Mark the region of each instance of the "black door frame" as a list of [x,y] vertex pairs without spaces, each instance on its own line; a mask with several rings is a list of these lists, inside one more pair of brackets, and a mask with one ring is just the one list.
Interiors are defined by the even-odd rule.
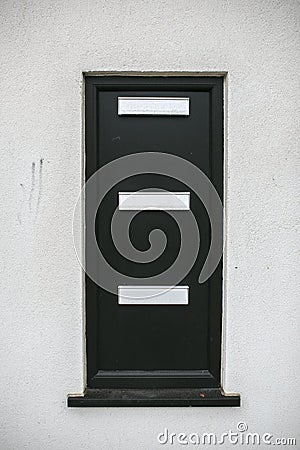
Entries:
[[[98,374],[97,359],[97,336],[98,316],[97,287],[89,277],[85,274],[86,317],[87,384],[88,388],[135,388],[192,387],[215,388],[220,387],[221,379],[221,347],[222,325],[222,259],[215,272],[209,280],[210,298],[215,300],[210,303],[209,318],[210,340],[209,349],[210,359],[209,370],[202,371],[184,372],[172,372],[161,374],[139,374],[135,372],[123,374]],[[123,76],[100,76],[86,77],[85,102],[85,152],[86,157],[85,176],[86,181],[97,169],[97,91],[102,90],[148,90],[165,90],[169,88],[177,91],[184,90],[206,91],[210,93],[211,117],[211,146],[210,151],[212,172],[211,180],[223,202],[223,124],[224,110],[223,99],[223,77],[169,76]]]

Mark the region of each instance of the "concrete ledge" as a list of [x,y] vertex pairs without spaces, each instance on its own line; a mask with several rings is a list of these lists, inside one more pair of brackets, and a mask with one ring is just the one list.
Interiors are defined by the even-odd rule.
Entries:
[[240,395],[225,395],[221,389],[202,389],[198,388],[188,389],[190,388],[174,389],[168,388],[166,389],[87,389],[83,396],[74,396],[70,395],[67,403],[69,407],[136,407],[145,407],[154,406],[158,407],[181,406],[187,407],[194,406],[225,406],[240,407]]

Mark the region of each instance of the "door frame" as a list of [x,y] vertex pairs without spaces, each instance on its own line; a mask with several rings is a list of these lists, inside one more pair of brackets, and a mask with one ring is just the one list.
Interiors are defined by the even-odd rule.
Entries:
[[[224,203],[223,183],[224,175],[224,74],[214,74],[182,73],[121,73],[87,73],[85,78],[84,125],[84,150],[85,164],[84,181],[94,172],[96,165],[95,153],[91,150],[97,146],[96,115],[96,89],[114,89],[118,90],[122,87],[137,90],[137,77],[139,77],[138,86],[151,91],[151,86],[147,82],[143,84],[143,77],[151,78],[153,85],[153,89],[166,89],[174,83],[175,90],[180,90],[178,83],[189,78],[189,82],[183,82],[181,86],[182,90],[192,88],[210,91],[212,105],[218,106],[222,103],[221,114],[217,107],[212,108],[213,113],[211,117],[212,127],[217,127],[221,122],[221,129],[211,138],[215,141],[212,146],[219,151],[215,151],[212,167],[212,181]],[[212,296],[220,297],[220,301],[218,305],[214,302],[210,307],[215,309],[209,311],[210,327],[214,329],[213,335],[219,338],[211,343],[210,353],[216,357],[211,362],[210,370],[198,371],[188,374],[185,370],[181,373],[172,371],[156,376],[133,373],[122,374],[99,374],[97,364],[97,312],[98,304],[96,298],[96,287],[86,274],[84,277],[85,315],[86,357],[86,385],[91,388],[146,387],[192,387],[196,385],[202,387],[220,387],[222,380],[222,338],[224,331],[224,315],[223,311],[224,303],[222,275],[223,271],[222,260],[213,276],[219,279],[218,283],[209,282]],[[216,320],[211,324],[213,316],[218,316],[219,330],[216,329]],[[89,158],[86,157],[89,150]]]

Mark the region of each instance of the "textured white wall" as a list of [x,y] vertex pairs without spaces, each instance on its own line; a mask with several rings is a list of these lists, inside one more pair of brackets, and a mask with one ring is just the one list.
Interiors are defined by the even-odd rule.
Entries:
[[[1,162],[2,166],[1,275],[1,450],[129,449],[160,449],[155,436],[165,427],[174,432],[223,432],[235,428],[238,421],[246,421],[250,431],[269,432],[277,436],[295,436],[297,428],[297,396],[299,383],[297,377],[298,337],[297,326],[299,275],[297,256],[297,197],[299,193],[297,178],[299,135],[296,116],[299,111],[299,41],[296,30],[300,10],[298,1],[289,0],[241,1],[193,0],[111,1],[53,0],[1,0]],[[228,391],[239,391],[242,396],[242,408],[197,408],[67,409],[66,394],[82,392],[83,386],[82,297],[81,271],[73,249],[71,230],[73,208],[81,186],[82,154],[82,71],[118,71],[166,71],[227,72],[228,103],[226,172],[227,246],[225,262],[226,296],[225,386]]]

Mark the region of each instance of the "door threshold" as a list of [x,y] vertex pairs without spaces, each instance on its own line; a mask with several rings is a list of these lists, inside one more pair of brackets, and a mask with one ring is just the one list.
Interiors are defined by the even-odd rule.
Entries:
[[154,389],[106,389],[86,389],[84,396],[74,395],[69,395],[67,403],[69,407],[147,407],[151,406],[162,407],[171,407],[210,406],[214,407],[219,406],[225,406],[240,407],[240,396],[237,394],[225,394],[221,388],[206,389],[200,388],[184,388],[176,389],[172,388]]

